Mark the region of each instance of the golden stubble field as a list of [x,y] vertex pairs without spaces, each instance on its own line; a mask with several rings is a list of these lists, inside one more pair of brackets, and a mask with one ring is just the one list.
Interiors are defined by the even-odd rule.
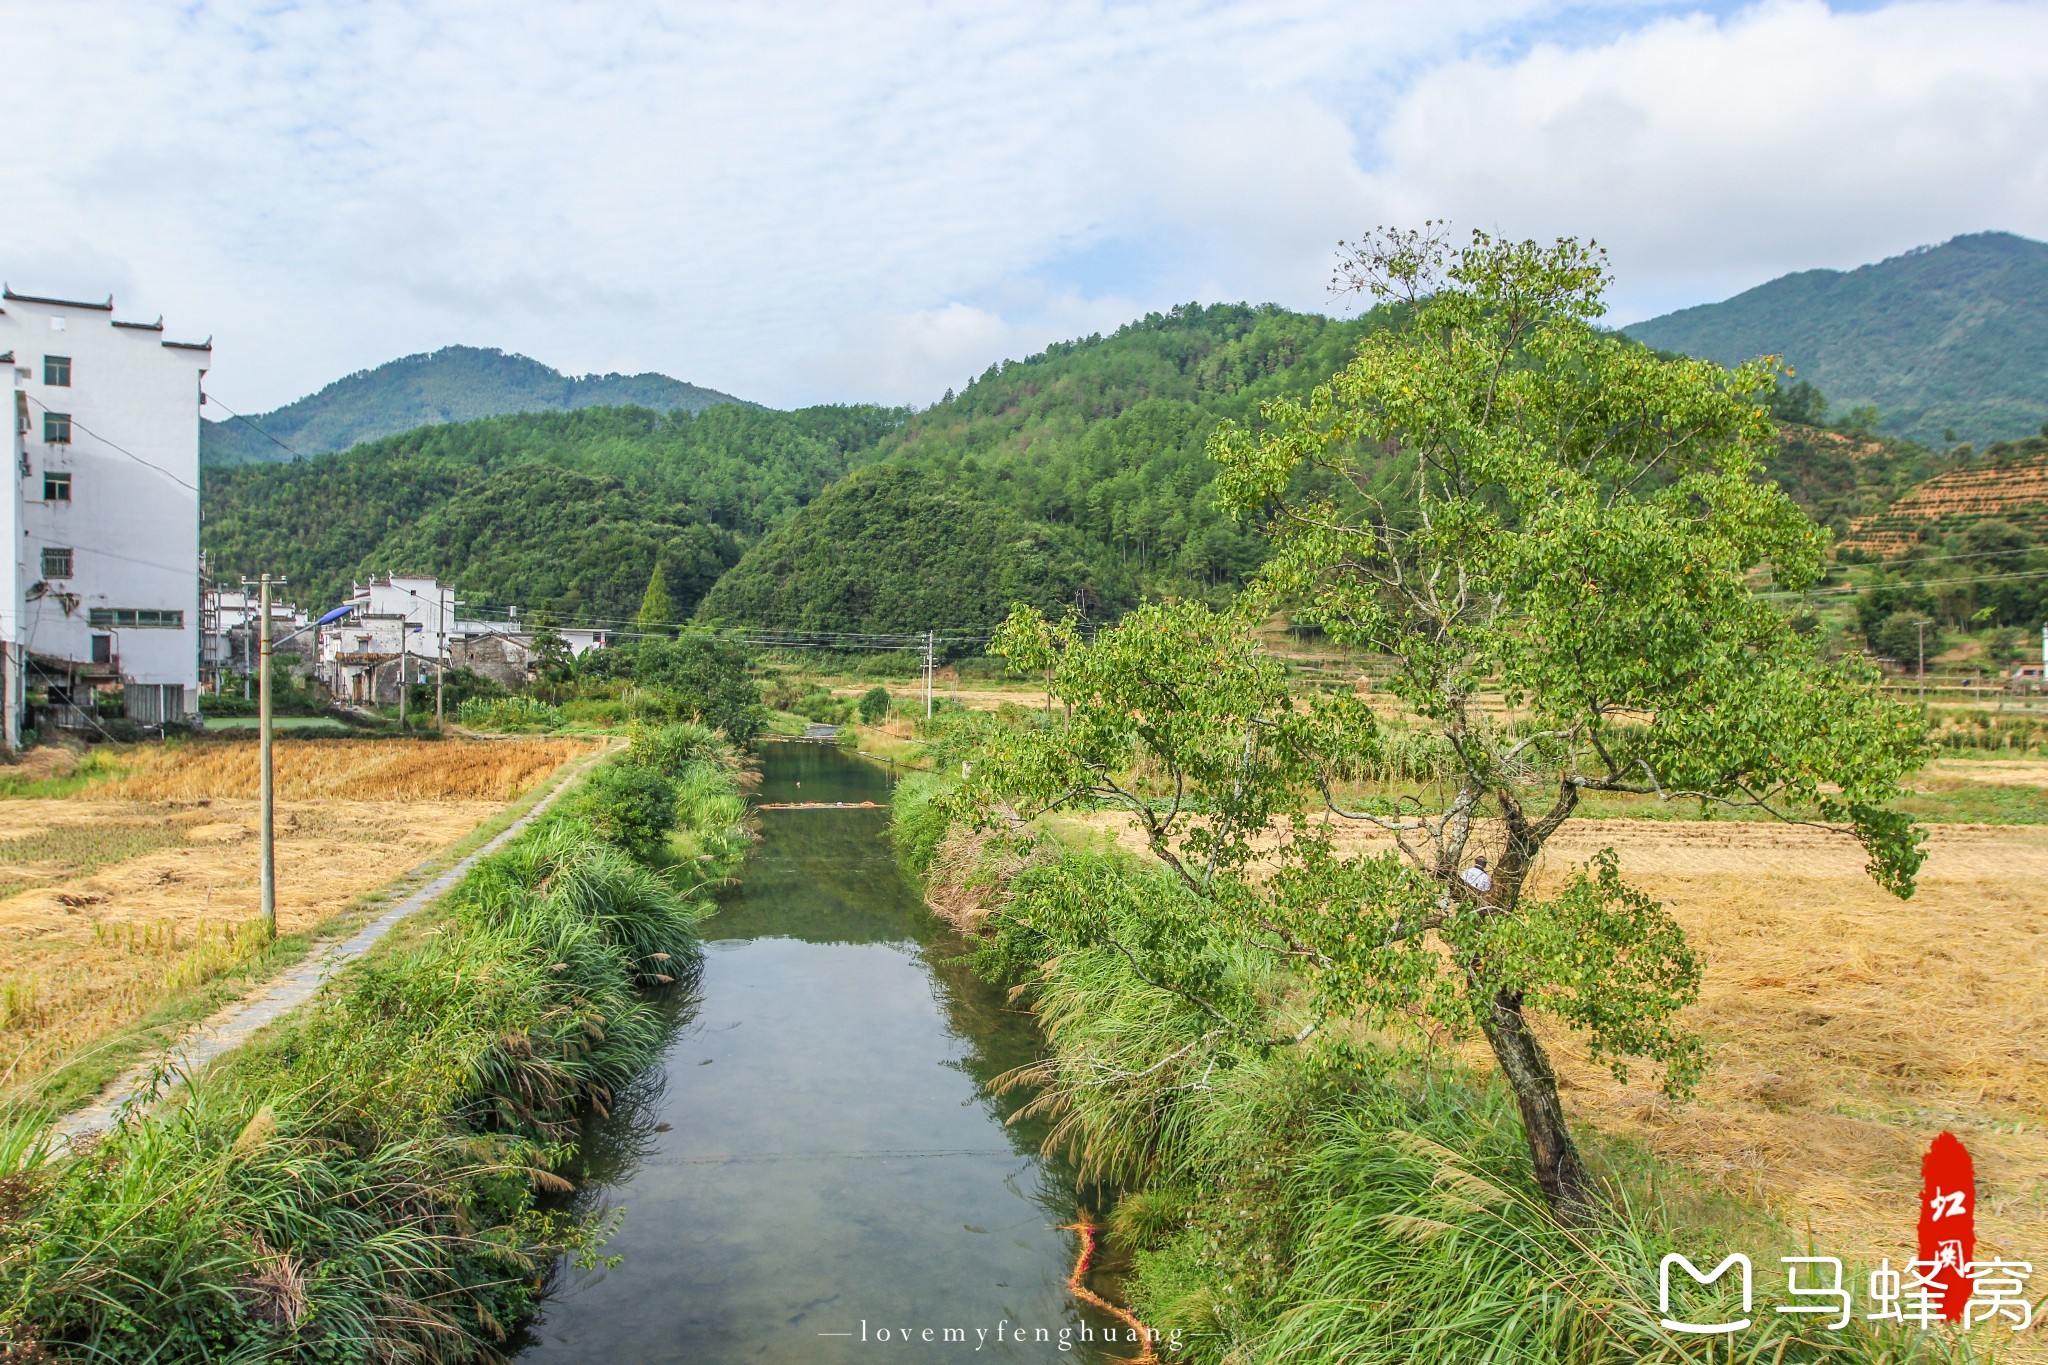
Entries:
[[[0,1093],[23,1084],[185,989],[203,984],[259,949],[257,759],[254,745],[215,742],[130,751],[120,774],[64,799],[0,799]],[[278,920],[281,934],[311,928],[461,838],[587,748],[584,742],[550,739],[506,742],[412,741],[280,741],[276,749]]]
[[[1694,1099],[1672,1103],[1641,1066],[1624,1086],[1594,1064],[1562,1025],[1542,1029],[1576,1121],[1637,1142],[1711,1186],[1767,1209],[1822,1253],[1897,1264],[1913,1255],[1921,1156],[1935,1133],[1952,1130],[1974,1154],[1979,1184],[1979,1253],[2048,1264],[2048,826],[1930,825],[1928,858],[1912,901],[1894,900],[1866,877],[1862,852],[1851,840],[1816,829],[1743,821],[1602,820],[1574,822],[1553,842],[1542,873],[1549,879],[1611,845],[1630,880],[1668,904],[1705,964],[1702,992],[1687,1021],[1710,1041],[1714,1064]],[[1134,849],[1140,844],[1124,821],[1087,817]],[[1340,841],[1362,848],[1379,840],[1349,829]],[[1465,1044],[1469,1057],[1484,1062],[1484,1045]]]

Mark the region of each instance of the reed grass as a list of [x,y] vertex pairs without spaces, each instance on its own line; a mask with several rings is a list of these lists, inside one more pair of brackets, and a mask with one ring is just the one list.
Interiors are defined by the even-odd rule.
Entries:
[[534,1192],[557,1190],[585,1106],[602,1106],[649,1058],[661,1039],[658,1011],[637,989],[685,976],[697,955],[694,925],[706,906],[668,873],[626,857],[577,818],[553,812],[477,867],[419,926],[348,971],[316,1001],[83,1150],[54,1155],[38,1138],[45,1116],[15,1110],[0,1122],[0,1350],[93,1360],[455,1361],[487,1357],[504,1347],[555,1253],[590,1246],[602,1230],[538,1210]]
[[[1861,1365],[1983,1360],[2012,1333],[1883,1330],[1859,1317],[1838,1333],[1768,1308],[1783,1278],[1776,1257],[1814,1251],[1762,1213],[1643,1166],[1644,1153],[1608,1160],[1593,1141],[1609,1192],[1609,1210],[1588,1227],[1557,1223],[1530,1177],[1517,1112],[1502,1085],[1410,1040],[1328,1026],[1295,1045],[1291,979],[1230,938],[1189,923],[1175,884],[1125,853],[1067,849],[1017,864],[987,908],[975,964],[1030,1005],[1048,1039],[1045,1059],[998,1082],[1034,1092],[1019,1115],[1047,1122],[1047,1143],[1077,1163],[1083,1180],[1118,1190],[1110,1230],[1133,1265],[1123,1290],[1149,1327],[1179,1334],[1198,1365],[1409,1362],[1838,1362]],[[1705,1267],[1740,1249],[1756,1263],[1756,1325],[1735,1339],[1675,1335],[1660,1324],[1659,1259],[1674,1251]],[[1085,913],[1095,941],[1046,927]],[[1702,1315],[1724,1306],[1725,1290],[1686,1300]],[[1866,1268],[1845,1256],[1860,1314]],[[905,795],[914,823],[929,791]],[[918,839],[942,861],[947,839]],[[1183,988],[1192,982],[1211,1009],[1198,1008]]]

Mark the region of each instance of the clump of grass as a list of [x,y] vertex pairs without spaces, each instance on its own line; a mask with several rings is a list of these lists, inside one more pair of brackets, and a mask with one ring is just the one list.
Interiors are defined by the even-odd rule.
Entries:
[[41,1115],[0,1118],[0,1191],[13,1213],[0,1221],[0,1341],[37,1341],[65,1356],[96,1359],[458,1360],[502,1350],[553,1254],[592,1246],[602,1229],[537,1210],[533,1192],[564,1187],[554,1170],[571,1151],[585,1105],[605,1105],[660,1045],[660,1011],[635,988],[683,977],[697,956],[694,925],[704,908],[668,876],[599,839],[588,821],[557,812],[484,861],[440,904],[430,932],[415,932],[354,968],[312,1006],[197,1077],[154,1112],[130,1119],[89,1150],[55,1158],[35,1142]]
[[458,722],[467,728],[498,733],[531,733],[557,730],[564,724],[564,712],[556,707],[526,695],[494,698],[476,697],[465,700],[458,709]]
[[0,768],[0,799],[63,799],[124,774],[137,750],[130,746],[98,746],[81,752],[73,748],[51,745],[30,750],[17,764]]
[[31,974],[0,982],[0,1030],[32,1027],[41,1019],[40,996],[37,979]]

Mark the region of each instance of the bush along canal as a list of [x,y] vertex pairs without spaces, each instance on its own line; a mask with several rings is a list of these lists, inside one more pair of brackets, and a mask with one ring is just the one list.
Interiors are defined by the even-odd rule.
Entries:
[[501,1358],[557,1257],[592,1257],[602,1228],[536,1206],[536,1194],[560,1190],[587,1111],[606,1108],[661,1050],[669,1017],[661,993],[688,980],[698,956],[697,924],[709,907],[696,888],[727,873],[746,846],[734,764],[722,741],[697,725],[647,731],[434,905],[407,920],[312,1002],[82,1150],[54,1147],[44,1113],[0,1114],[0,1359],[11,1361],[458,1361]]
[[694,993],[672,997],[671,1038],[661,1059],[588,1124],[570,1206],[600,1224],[625,1211],[603,1259],[566,1260],[520,1359],[530,1362],[801,1362],[1127,1359],[1141,1355],[1128,1325],[1069,1292],[1078,1249],[1073,1175],[1038,1156],[1043,1132],[1033,1123],[1004,1124],[1025,1095],[992,1096],[992,1080],[1041,1056],[1034,1024],[961,961],[962,942],[930,913],[899,871],[890,842],[887,773],[830,745],[764,745],[759,843],[739,882],[705,926],[706,959]]

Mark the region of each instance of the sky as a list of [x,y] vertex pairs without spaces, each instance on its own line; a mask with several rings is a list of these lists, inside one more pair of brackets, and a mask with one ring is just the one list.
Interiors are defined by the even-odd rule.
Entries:
[[2048,231],[2048,2],[1661,4],[1646,0],[1268,0],[1264,3],[1013,0],[683,4],[633,0],[0,0],[13,115],[0,146],[0,274],[16,291],[96,299],[216,348],[208,389],[233,411],[262,411],[391,358],[459,342],[525,353],[570,373],[657,371],[778,407],[842,400],[927,405],[994,363],[1186,301],[1257,301],[1341,314],[1357,302],[1328,292],[1337,245],[1382,224],[1593,238],[1610,251],[1614,323],[1719,299],[1797,268],[1852,267],[1969,231]]

